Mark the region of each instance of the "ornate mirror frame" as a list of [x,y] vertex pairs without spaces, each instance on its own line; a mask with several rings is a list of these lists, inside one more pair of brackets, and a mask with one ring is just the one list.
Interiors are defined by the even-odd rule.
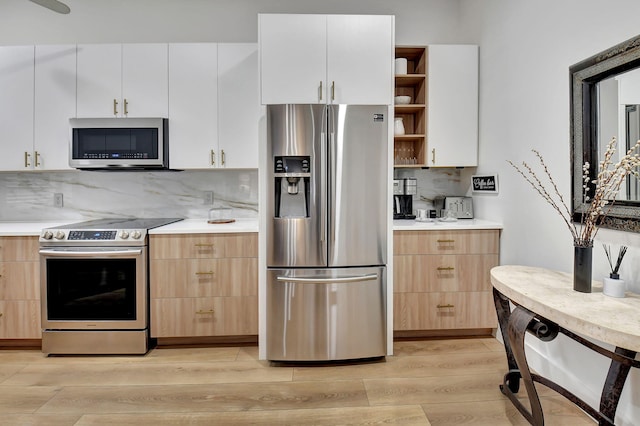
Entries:
[[[598,169],[598,107],[597,86],[598,82],[615,75],[640,67],[640,36],[636,36],[580,62],[570,67],[570,95],[571,137],[572,211],[573,221],[580,222],[587,205],[583,199],[583,165],[588,161],[590,182],[597,177]],[[624,231],[640,232],[640,201],[615,200],[600,226]],[[593,194],[595,185],[590,183],[592,187],[589,193]]]

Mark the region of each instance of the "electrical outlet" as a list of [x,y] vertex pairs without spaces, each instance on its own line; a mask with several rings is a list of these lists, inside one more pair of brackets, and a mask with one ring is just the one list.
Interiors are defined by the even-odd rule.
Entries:
[[54,207],[57,207],[62,208],[63,206],[63,194],[61,193],[54,193]]
[[214,201],[213,196],[213,191],[205,191],[204,194],[204,204],[207,205],[213,205]]

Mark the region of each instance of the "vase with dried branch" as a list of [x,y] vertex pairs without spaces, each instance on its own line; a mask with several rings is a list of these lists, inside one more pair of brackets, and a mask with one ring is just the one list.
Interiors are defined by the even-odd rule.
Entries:
[[[509,164],[526,180],[541,197],[557,211],[571,232],[574,244],[574,290],[584,292],[591,292],[591,269],[593,241],[599,229],[598,225],[607,215],[616,199],[621,186],[626,181],[628,176],[634,176],[640,178],[638,171],[640,164],[640,140],[621,158],[614,163],[616,148],[616,139],[612,138],[608,144],[602,160],[599,163],[597,179],[590,180],[589,174],[590,164],[585,162],[582,169],[583,173],[583,198],[588,209],[582,214],[580,223],[573,221],[570,209],[551,174],[540,152],[532,149],[542,169],[544,178],[540,178],[528,163],[523,161],[520,167],[508,159]],[[595,185],[595,189],[591,195],[591,184]]]

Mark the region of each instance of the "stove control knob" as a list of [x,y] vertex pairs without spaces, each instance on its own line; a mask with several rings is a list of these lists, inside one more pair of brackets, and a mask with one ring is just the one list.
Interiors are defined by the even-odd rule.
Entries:
[[65,238],[65,233],[62,231],[57,231],[54,236],[56,240],[61,240]]
[[140,231],[136,230],[137,231],[133,231],[132,236],[132,238],[136,239],[140,239],[141,235],[142,235]]
[[45,231],[43,234],[42,238],[46,240],[51,240],[53,237],[53,233],[50,231]]
[[120,234],[120,238],[125,239],[127,239],[129,237],[129,233],[126,231],[122,231]]

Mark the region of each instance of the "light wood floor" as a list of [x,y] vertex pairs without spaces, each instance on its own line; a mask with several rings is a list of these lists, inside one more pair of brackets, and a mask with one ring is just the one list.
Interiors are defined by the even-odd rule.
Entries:
[[[234,347],[155,349],[145,356],[86,356],[44,357],[39,351],[17,350],[0,351],[0,425],[136,425],[336,425],[340,424],[467,425],[523,425],[528,424],[500,392],[498,386],[507,367],[502,344],[491,338],[395,342],[395,355],[380,362],[352,365],[292,366],[273,366],[257,359],[257,347]],[[547,425],[594,425],[593,421],[564,399],[540,386]]]

